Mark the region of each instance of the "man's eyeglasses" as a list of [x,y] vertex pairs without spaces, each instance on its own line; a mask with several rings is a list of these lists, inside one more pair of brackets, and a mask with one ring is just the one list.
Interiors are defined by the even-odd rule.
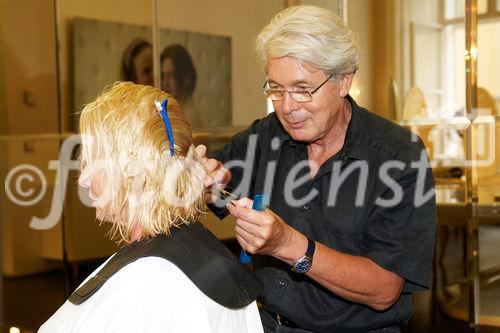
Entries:
[[313,90],[286,90],[283,88],[269,88],[267,80],[262,88],[265,96],[273,101],[280,101],[284,98],[284,94],[288,93],[291,98],[295,101],[300,103],[309,102],[313,100],[313,94],[317,92],[327,81],[331,79],[335,75],[331,75],[317,87]]

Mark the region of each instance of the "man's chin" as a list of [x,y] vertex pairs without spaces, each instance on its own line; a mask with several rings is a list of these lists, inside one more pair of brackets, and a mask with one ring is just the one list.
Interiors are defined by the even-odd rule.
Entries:
[[310,142],[312,140],[311,136],[308,132],[303,129],[296,130],[292,129],[291,128],[288,132],[291,137],[296,141],[306,142]]

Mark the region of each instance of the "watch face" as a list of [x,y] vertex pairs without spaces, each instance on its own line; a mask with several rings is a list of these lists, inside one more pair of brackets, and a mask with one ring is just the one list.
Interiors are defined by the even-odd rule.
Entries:
[[298,273],[304,273],[308,272],[310,268],[312,263],[310,259],[306,257],[300,260],[296,263],[294,267],[294,271]]

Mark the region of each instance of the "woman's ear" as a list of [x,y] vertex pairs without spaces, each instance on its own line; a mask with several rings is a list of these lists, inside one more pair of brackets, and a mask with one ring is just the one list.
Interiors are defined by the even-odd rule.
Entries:
[[339,93],[340,97],[345,97],[348,95],[352,82],[354,74],[355,73],[351,73],[347,74],[342,74],[340,78],[339,79],[341,80],[340,84],[340,88]]

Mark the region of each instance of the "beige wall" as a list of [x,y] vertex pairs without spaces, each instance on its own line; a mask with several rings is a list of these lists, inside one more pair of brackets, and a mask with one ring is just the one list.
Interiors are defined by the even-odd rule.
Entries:
[[390,109],[390,80],[395,77],[396,62],[395,64],[395,52],[394,29],[395,28],[394,13],[394,0],[373,0],[374,9],[372,12],[374,18],[372,28],[373,48],[372,69],[373,67],[371,83],[373,87],[372,95],[373,97],[374,112],[387,118],[391,118]]
[[[8,134],[16,136],[27,134],[54,133],[58,132],[58,123],[54,15],[53,1],[23,0],[2,0],[0,15],[1,60],[0,81],[0,111],[3,130],[0,135]],[[48,192],[40,203],[29,207],[19,206],[2,195],[0,214],[0,220],[2,231],[3,271],[6,275],[28,274],[53,267],[40,256],[41,233],[29,228],[29,222],[32,216],[45,213],[50,204],[51,197]],[[30,164],[36,166],[41,170],[46,170],[48,159],[57,159],[59,142],[41,143],[34,139],[25,138],[8,142],[1,137],[0,142],[0,179],[4,180],[8,171],[22,164]],[[48,189],[53,185],[53,175],[48,171]],[[39,188],[38,179],[34,176],[35,182],[29,184],[36,188],[34,194]]]
[[[6,87],[5,73],[4,69],[5,65],[4,58],[4,52],[5,48],[4,37],[0,41],[0,135],[7,133],[7,121],[5,109],[6,107],[5,93]],[[5,18],[4,0],[0,0],[0,36],[4,36],[4,27],[3,29]]]
[[58,132],[55,45],[55,34],[53,9],[51,1],[26,0],[22,1],[10,0],[3,0],[2,38],[3,70],[0,80],[7,83],[1,89],[5,99],[2,105],[2,117],[5,121],[5,132],[0,132],[4,134],[53,133]]
[[[347,9],[348,13],[347,22],[348,26],[355,32],[357,38],[361,53],[359,69],[355,75],[351,91],[351,95],[359,105],[364,107],[373,112],[374,111],[372,77],[373,67],[374,45],[372,29],[373,31],[373,0],[349,0],[347,3]],[[356,95],[356,89],[359,89],[359,95]]]
[[[356,33],[361,52],[360,66],[353,83],[351,94],[360,105],[375,113],[389,119],[393,118],[390,99],[391,93],[390,87],[391,79],[395,77],[398,64],[395,58],[396,35],[394,0],[347,0],[348,22],[349,27]],[[355,95],[355,89],[359,89],[360,95]]]
[[[391,92],[390,86],[391,82],[396,76],[398,63],[395,57],[397,31],[395,17],[395,0],[348,0],[347,4],[348,16],[348,24],[357,35],[361,51],[361,58],[359,71],[357,72],[351,93],[359,104],[371,111],[389,119],[393,119],[390,96]],[[361,95],[355,96],[354,91],[357,87]]]

